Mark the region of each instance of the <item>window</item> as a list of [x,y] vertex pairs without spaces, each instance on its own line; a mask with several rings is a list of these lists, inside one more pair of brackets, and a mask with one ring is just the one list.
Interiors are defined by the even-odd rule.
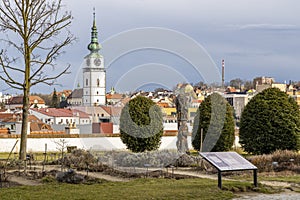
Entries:
[[100,85],[100,81],[98,77],[97,82],[97,87],[101,86]]
[[88,79],[86,79],[86,86],[88,86]]

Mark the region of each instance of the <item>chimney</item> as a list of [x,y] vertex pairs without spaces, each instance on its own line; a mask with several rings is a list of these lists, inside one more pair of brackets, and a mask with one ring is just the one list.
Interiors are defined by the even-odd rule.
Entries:
[[222,88],[224,88],[225,84],[225,78],[224,80],[225,76],[225,62],[223,58],[222,63]]

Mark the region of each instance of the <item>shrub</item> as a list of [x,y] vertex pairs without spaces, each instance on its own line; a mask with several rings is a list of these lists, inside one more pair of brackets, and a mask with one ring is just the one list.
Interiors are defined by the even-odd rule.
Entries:
[[269,88],[253,97],[243,110],[240,123],[240,142],[242,146],[248,153],[259,154],[268,154],[278,150],[298,150],[300,141],[300,113],[299,108],[294,99],[288,97],[288,95],[276,88]]
[[122,110],[120,120],[120,137],[122,141],[127,147],[130,150],[134,152],[141,152],[155,150],[159,148],[161,142],[161,138],[163,134],[163,122],[161,110],[153,101],[145,97],[138,96],[128,102]]
[[257,155],[249,157],[250,162],[257,166],[259,171],[261,172],[280,171],[293,171],[298,173],[300,170],[300,154],[296,152],[292,151],[284,150],[279,150],[269,154]]
[[220,95],[215,93],[206,98],[199,107],[194,121],[192,144],[195,150],[200,150],[200,139],[201,129],[203,129],[203,140],[204,138],[203,147],[203,151],[226,151],[230,150],[233,145],[234,139],[234,127],[233,110],[229,103]]

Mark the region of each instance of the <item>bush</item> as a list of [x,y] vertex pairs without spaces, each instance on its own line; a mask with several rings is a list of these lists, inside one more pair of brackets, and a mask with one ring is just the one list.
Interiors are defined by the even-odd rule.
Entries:
[[100,162],[110,164],[110,160],[114,160],[114,164],[121,167],[144,167],[145,163],[151,165],[151,167],[164,167],[168,165],[175,165],[176,161],[181,155],[179,152],[170,150],[163,150],[161,151],[156,151],[137,153],[127,152],[121,151],[123,152],[108,152],[101,156],[99,156],[99,160]]
[[203,151],[226,151],[230,150],[233,145],[234,139],[234,127],[233,110],[229,103],[220,95],[215,93],[206,98],[199,107],[194,121],[192,144],[195,150],[200,150],[200,139],[201,129],[203,129],[203,140],[204,138],[203,147]]
[[288,97],[288,95],[276,88],[269,88],[253,97],[243,110],[240,123],[240,142],[242,146],[248,153],[259,154],[268,154],[278,150],[298,150],[300,141],[300,113],[298,105],[293,99]]
[[155,150],[159,148],[161,142],[161,138],[163,134],[163,122],[161,110],[153,101],[145,97],[138,96],[128,102],[122,110],[120,120],[120,137],[122,141],[127,147],[130,150],[134,152],[141,152]]
[[261,172],[280,171],[293,171],[299,173],[300,171],[300,154],[296,152],[292,151],[284,150],[280,150],[276,151],[271,154],[266,154],[253,156],[249,157],[250,162],[257,166],[259,171]]
[[48,176],[43,177],[42,179],[42,183],[56,183],[57,182],[55,178],[55,177],[47,175]]

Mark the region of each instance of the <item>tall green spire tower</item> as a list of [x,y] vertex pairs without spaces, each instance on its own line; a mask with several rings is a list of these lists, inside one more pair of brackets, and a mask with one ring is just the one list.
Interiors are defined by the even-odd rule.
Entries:
[[91,41],[89,45],[88,44],[88,48],[91,52],[92,53],[98,53],[98,52],[102,47],[98,42],[98,33],[96,25],[95,9],[94,8],[93,17],[93,23],[91,35]]
[[98,41],[98,33],[96,23],[96,19],[95,10],[94,8],[93,17],[93,24],[91,30],[92,30],[91,35],[91,41],[88,46],[88,50],[91,52],[85,57],[85,65],[83,69],[83,99],[82,101],[84,106],[97,106],[106,104],[106,72],[104,66],[104,58],[99,52],[102,48],[100,43]]

